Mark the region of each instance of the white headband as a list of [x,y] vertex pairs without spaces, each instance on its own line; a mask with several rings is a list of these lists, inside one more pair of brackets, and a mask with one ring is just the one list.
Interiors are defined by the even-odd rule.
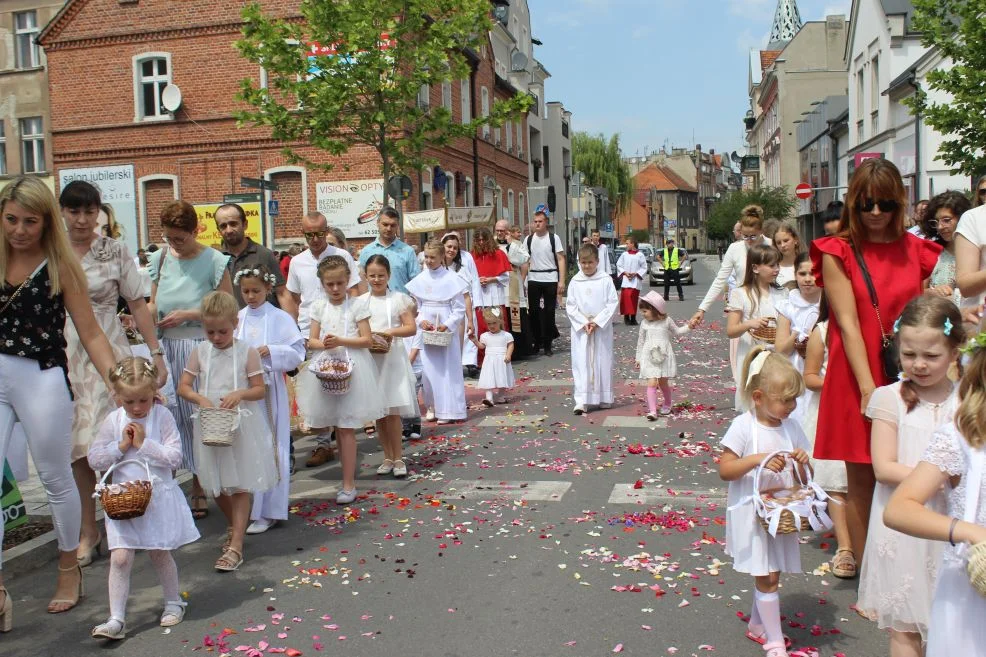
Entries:
[[757,354],[751,362],[746,382],[748,387],[752,381],[753,377],[759,374],[771,353],[770,351],[764,350]]

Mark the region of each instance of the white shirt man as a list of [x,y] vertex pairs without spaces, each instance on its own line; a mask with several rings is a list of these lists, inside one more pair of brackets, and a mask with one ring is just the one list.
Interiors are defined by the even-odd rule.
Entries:
[[564,249],[561,239],[548,231],[548,210],[542,206],[537,206],[532,223],[534,233],[523,241],[531,255],[527,286],[535,352],[542,347],[546,355],[552,356],[552,341],[559,335],[555,322],[555,313],[558,298],[564,295],[566,279],[566,263]]

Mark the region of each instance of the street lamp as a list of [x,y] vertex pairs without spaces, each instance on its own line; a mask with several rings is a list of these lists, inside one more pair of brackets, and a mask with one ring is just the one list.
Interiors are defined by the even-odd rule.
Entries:
[[565,186],[565,215],[566,239],[571,247],[574,243],[570,227],[569,207],[570,185],[572,170],[572,165],[563,165]]

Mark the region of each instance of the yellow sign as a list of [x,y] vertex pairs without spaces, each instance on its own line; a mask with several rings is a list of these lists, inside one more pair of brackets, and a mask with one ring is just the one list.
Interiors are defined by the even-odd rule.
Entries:
[[426,210],[411,212],[405,212],[403,216],[404,230],[405,234],[414,234],[440,231],[445,229],[446,225],[446,212],[445,208],[438,208],[436,209]]
[[[198,219],[198,233],[196,238],[199,243],[218,249],[222,248],[222,236],[217,227],[215,219],[215,212],[224,203],[194,205]],[[246,236],[258,244],[263,244],[260,220],[260,203],[256,202],[238,204],[243,208],[247,218]]]

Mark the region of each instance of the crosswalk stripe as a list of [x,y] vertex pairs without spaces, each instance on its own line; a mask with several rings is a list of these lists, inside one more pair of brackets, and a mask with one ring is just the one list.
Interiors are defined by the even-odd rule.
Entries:
[[574,383],[573,379],[563,378],[556,378],[552,379],[534,379],[526,383],[530,387],[572,387]]
[[660,417],[653,421],[648,420],[645,416],[610,416],[605,418],[602,426],[609,427],[636,428],[668,428],[668,421],[666,417]]
[[488,416],[479,422],[478,426],[485,427],[522,427],[533,426],[541,423],[548,418],[546,415],[504,415],[500,416]]
[[647,485],[639,489],[634,489],[633,484],[620,483],[615,485],[608,500],[608,504],[662,504],[697,505],[709,503],[724,504],[726,500],[725,491],[721,489],[707,490],[694,490],[682,491],[676,494],[670,493],[667,488],[656,485]]
[[[572,482],[543,480],[523,481],[504,481],[455,479],[444,484],[432,483],[441,486],[440,490],[433,492],[436,497],[447,500],[462,499],[474,500],[491,499],[502,499],[534,501],[560,501],[571,486]],[[333,498],[341,490],[342,482],[311,479],[293,480],[290,496],[291,500]],[[416,492],[417,487],[413,481],[390,480],[357,480],[357,489],[363,494],[369,493],[370,498],[378,498],[389,494],[410,495]],[[304,484],[315,485],[310,488]]]

